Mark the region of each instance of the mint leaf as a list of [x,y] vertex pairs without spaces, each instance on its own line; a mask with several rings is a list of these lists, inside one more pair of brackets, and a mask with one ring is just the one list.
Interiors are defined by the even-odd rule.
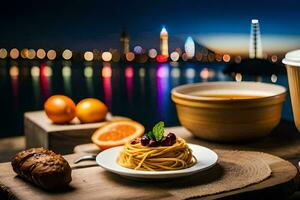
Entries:
[[150,131],[147,133],[147,137],[152,140],[156,140],[155,137],[155,136],[152,131]]
[[154,136],[156,141],[158,142],[161,141],[164,135],[164,122],[161,121],[159,122],[153,127],[152,132]]

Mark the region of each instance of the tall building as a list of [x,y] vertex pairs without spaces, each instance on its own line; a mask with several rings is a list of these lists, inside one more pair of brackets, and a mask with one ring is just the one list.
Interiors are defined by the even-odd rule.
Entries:
[[121,46],[120,54],[121,53],[124,55],[128,53],[129,51],[129,47],[130,49],[129,44],[129,37],[128,35],[124,30],[121,34],[120,40]]
[[257,19],[252,19],[251,22],[251,33],[250,37],[249,52],[249,57],[252,58],[263,58],[262,46],[261,39],[260,29],[259,24],[259,20]]
[[186,54],[189,59],[194,57],[195,55],[195,44],[192,38],[192,37],[189,36],[186,40],[184,47],[185,49]]
[[163,27],[160,33],[160,45],[161,55],[167,56],[167,57],[169,56],[168,47],[168,33],[165,27]]

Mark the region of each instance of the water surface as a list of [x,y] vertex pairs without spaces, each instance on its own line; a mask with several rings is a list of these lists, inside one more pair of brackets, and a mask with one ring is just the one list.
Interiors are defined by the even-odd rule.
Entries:
[[[91,62],[51,61],[38,61],[22,60],[16,61],[4,60],[0,60],[0,103],[1,107],[0,122],[0,137],[19,135],[23,135],[23,116],[24,112],[42,109],[44,101],[50,96],[54,94],[63,94],[71,97],[76,103],[82,99],[88,97],[93,97],[98,98],[107,104],[110,111],[115,115],[121,115],[130,117],[135,120],[142,122],[149,129],[153,124],[159,120],[164,120],[167,126],[174,126],[179,124],[174,105],[170,98],[170,92],[172,88],[182,84],[209,81],[218,81],[253,80],[284,85],[287,86],[287,79],[285,75],[274,75],[271,77],[253,77],[245,75],[225,75],[222,71],[226,65],[219,63],[191,63],[187,62],[179,63],[166,63],[162,64],[154,63],[139,64],[135,63],[111,63]],[[292,114],[289,97],[284,104],[283,118],[288,119],[292,119]]]

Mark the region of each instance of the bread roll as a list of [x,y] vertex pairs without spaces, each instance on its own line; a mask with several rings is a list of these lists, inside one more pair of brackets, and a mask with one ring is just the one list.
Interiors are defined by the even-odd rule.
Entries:
[[68,163],[61,155],[57,154],[52,151],[45,148],[33,148],[21,152],[15,155],[11,163],[14,171],[21,177],[34,184],[43,188],[47,190],[59,190],[64,188],[69,185],[72,179],[71,176],[71,169]]

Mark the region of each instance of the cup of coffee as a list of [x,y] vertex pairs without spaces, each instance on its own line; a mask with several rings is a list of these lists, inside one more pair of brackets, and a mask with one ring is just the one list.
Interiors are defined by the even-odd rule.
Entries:
[[296,126],[299,132],[300,132],[300,48],[299,50],[295,50],[287,53],[282,61],[286,66],[288,78],[290,94],[292,105],[294,120]]

